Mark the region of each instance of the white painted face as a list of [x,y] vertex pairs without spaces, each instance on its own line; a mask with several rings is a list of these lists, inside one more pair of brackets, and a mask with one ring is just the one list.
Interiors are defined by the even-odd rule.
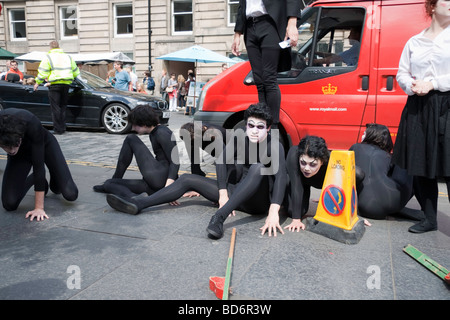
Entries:
[[267,127],[266,121],[264,120],[253,117],[249,117],[247,120],[247,126],[246,133],[249,139],[252,143],[258,143],[263,141],[267,136],[270,129],[270,127]]
[[310,157],[305,154],[304,154],[299,157],[300,172],[301,171],[303,175],[307,178],[310,178],[314,176],[319,170],[322,165],[322,161],[319,159]]

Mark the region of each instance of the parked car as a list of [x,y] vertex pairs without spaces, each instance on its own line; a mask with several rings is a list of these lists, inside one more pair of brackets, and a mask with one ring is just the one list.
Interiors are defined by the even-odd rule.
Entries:
[[[167,102],[159,98],[148,95],[114,89],[110,84],[94,74],[81,70],[80,76],[76,78],[70,86],[69,97],[66,119],[67,127],[105,128],[108,133],[121,134],[131,131],[131,125],[127,120],[128,112],[139,105],[149,105],[160,115],[160,123],[167,125],[170,115]],[[0,109],[13,108],[19,108],[28,110],[37,116],[44,125],[52,125],[52,119],[48,96],[48,86],[41,85],[35,92],[32,85],[26,85],[16,81],[0,81]]]

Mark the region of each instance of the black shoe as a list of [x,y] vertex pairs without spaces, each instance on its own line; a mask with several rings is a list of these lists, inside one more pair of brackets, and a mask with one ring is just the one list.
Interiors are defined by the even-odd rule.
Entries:
[[206,231],[215,238],[219,239],[223,237],[224,230],[223,227],[224,219],[219,215],[215,214],[211,219]]
[[434,231],[437,230],[437,225],[435,222],[434,224],[429,222],[428,220],[424,220],[414,225],[408,229],[409,232],[416,233],[422,233],[430,231]]
[[105,193],[106,191],[104,187],[104,184],[100,185],[97,185],[93,186],[93,190],[96,192]]
[[134,203],[133,203],[131,198],[125,199],[116,195],[112,194],[108,194],[107,197],[107,201],[110,206],[115,209],[122,212],[134,215],[138,214],[140,210],[139,210],[138,206]]

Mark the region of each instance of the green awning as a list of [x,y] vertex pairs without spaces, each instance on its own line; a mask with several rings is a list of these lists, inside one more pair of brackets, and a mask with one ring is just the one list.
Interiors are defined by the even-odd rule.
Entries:
[[6,50],[2,48],[0,48],[0,60],[7,60],[12,59],[18,56],[18,55]]

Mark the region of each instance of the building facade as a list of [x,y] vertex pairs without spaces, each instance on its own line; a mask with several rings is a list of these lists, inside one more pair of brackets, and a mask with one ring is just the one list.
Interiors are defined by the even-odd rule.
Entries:
[[[139,78],[143,78],[143,72],[152,68],[152,74],[158,86],[162,71],[166,69],[167,73],[183,74],[186,78],[187,70],[195,68],[193,63],[165,61],[156,58],[165,54],[195,45],[200,45],[224,55],[230,56],[235,17],[239,0],[65,0],[55,0],[25,1],[5,0],[0,2],[2,9],[0,15],[0,47],[17,54],[22,54],[34,51],[48,51],[49,41],[57,39],[66,53],[123,52],[136,62],[135,71]],[[207,81],[221,71],[221,64],[201,64],[197,66],[196,73],[198,81]],[[0,69],[4,66],[5,61],[0,61]],[[26,71],[27,63],[23,67]]]

